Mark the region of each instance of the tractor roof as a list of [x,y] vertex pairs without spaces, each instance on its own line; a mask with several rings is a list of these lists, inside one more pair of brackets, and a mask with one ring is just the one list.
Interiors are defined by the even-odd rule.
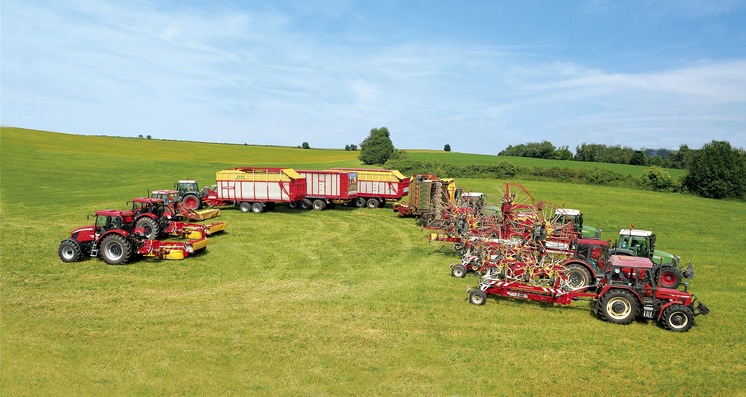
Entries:
[[638,229],[621,229],[619,234],[622,235],[636,236],[649,237],[653,235],[654,234],[650,231]]
[[578,216],[581,214],[581,210],[562,208],[560,208],[555,210],[555,215]]
[[154,190],[150,193],[152,194],[165,195],[173,194],[177,194],[179,192],[175,190]]
[[178,183],[197,183],[197,180],[178,180]]
[[131,199],[133,202],[144,203],[160,203],[164,202],[164,200],[159,198],[145,197],[140,197],[136,198]]
[[610,258],[611,266],[649,269],[653,269],[653,263],[646,257],[623,256],[621,255],[612,255]]
[[101,210],[96,212],[96,215],[105,216],[122,217],[133,216],[137,214],[138,213],[134,210],[122,210],[104,209],[106,210]]
[[605,240],[590,238],[582,238],[578,240],[578,244],[583,245],[599,245],[608,247],[609,246],[609,242]]

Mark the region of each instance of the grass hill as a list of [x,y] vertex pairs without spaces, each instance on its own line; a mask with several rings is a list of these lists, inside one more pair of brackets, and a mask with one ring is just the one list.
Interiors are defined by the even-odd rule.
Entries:
[[[410,219],[397,218],[391,209],[350,209],[303,212],[280,207],[274,212],[250,215],[226,207],[220,216],[228,225],[227,234],[211,237],[207,252],[181,261],[142,260],[126,266],[109,266],[96,259],[64,264],[57,256],[57,245],[76,227],[91,223],[85,216],[103,208],[127,208],[126,201],[157,188],[170,188],[176,179],[190,177],[209,185],[219,169],[245,165],[315,168],[358,165],[355,152],[81,136],[2,127],[0,136],[0,389],[3,395],[296,395],[596,395],[602,393],[633,395],[739,395],[746,387],[746,347],[742,222],[746,217],[746,203],[608,187],[519,180],[539,199],[584,210],[586,223],[602,228],[606,239],[630,224],[657,232],[659,247],[695,264],[696,276],[689,288],[712,309],[688,334],[669,333],[650,321],[621,326],[598,321],[584,301],[565,307],[502,299],[477,307],[467,303],[465,289],[476,284],[476,277],[450,278],[448,264],[458,260],[449,244],[427,243],[426,234]],[[461,178],[456,183],[470,190],[493,193],[507,181]]]

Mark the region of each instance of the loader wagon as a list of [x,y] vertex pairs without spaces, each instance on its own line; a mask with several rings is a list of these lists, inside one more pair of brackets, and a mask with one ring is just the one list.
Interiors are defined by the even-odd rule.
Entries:
[[406,177],[397,170],[373,169],[351,168],[333,168],[330,170],[352,172],[357,172],[357,186],[358,196],[353,202],[358,207],[366,206],[370,208],[374,208],[383,207],[387,200],[398,200],[407,195],[409,188],[409,178]]
[[208,192],[202,201],[211,206],[221,206],[232,205],[244,212],[251,211],[255,213],[260,213],[274,208],[275,204],[296,202],[305,198],[307,186],[306,179],[294,170],[289,168],[271,168],[239,167],[216,172],[216,188]]
[[312,208],[316,210],[323,210],[327,208],[331,208],[337,203],[348,203],[353,202],[358,197],[357,182],[358,173],[353,171],[321,170],[298,170],[297,173],[306,178],[306,195],[302,200],[290,203],[290,207],[299,207],[307,210]]

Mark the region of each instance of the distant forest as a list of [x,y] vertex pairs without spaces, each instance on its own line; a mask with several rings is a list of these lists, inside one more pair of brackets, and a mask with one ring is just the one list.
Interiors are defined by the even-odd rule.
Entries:
[[543,141],[509,146],[497,155],[502,156],[509,156],[594,162],[654,166],[669,168],[686,169],[697,151],[684,144],[677,150],[662,149],[647,149],[637,150],[629,147],[615,146],[609,146],[601,144],[588,144],[584,143],[576,147],[574,155],[567,146],[555,147],[550,141]]

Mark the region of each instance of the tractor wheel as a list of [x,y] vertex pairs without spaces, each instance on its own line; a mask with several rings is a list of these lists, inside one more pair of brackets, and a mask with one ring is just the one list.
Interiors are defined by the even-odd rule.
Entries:
[[591,284],[591,276],[590,272],[586,268],[581,265],[577,264],[569,264],[565,269],[564,274],[566,277],[568,286],[574,289],[586,287]]
[[262,203],[256,202],[251,205],[251,211],[254,213],[260,213],[264,212],[264,206]]
[[486,294],[484,291],[480,290],[475,290],[470,293],[469,298],[470,303],[474,304],[475,305],[484,305],[486,301]]
[[309,199],[303,199],[300,203],[300,205],[301,209],[305,210],[309,210],[313,208],[313,204],[311,200]]
[[183,196],[181,200],[184,206],[189,209],[194,210],[195,210],[199,209],[201,205],[201,201],[200,200],[196,195],[192,194],[188,194]]
[[58,251],[59,256],[63,262],[76,262],[82,260],[82,250],[79,244],[76,240],[70,238],[65,240],[60,243]]
[[359,208],[366,206],[367,202],[367,200],[366,199],[362,197],[358,197],[355,201],[355,206]]
[[691,310],[683,305],[678,304],[667,307],[663,312],[661,320],[663,327],[668,330],[676,332],[686,332],[691,328],[694,322],[694,316]]
[[636,316],[638,311],[638,303],[631,293],[625,290],[617,289],[613,289],[605,294],[600,301],[600,314],[603,319],[610,322],[618,324],[628,324],[632,322]]
[[659,283],[661,287],[676,289],[680,284],[682,279],[682,275],[680,270],[674,267],[668,266],[662,266],[656,273],[656,283]]
[[322,211],[326,209],[327,207],[327,205],[325,201],[320,199],[317,199],[313,201],[312,205],[314,210]]
[[376,198],[371,198],[367,200],[367,207],[372,209],[375,208],[379,208],[380,201]]
[[459,278],[463,278],[466,276],[467,272],[466,268],[461,264],[460,264],[453,266],[451,270],[451,275],[454,277]]
[[147,217],[142,217],[136,222],[136,226],[145,230],[145,237],[150,240],[154,240],[158,238],[161,232],[161,228],[157,221],[151,218]]
[[101,243],[101,257],[107,264],[114,265],[126,264],[129,261],[132,254],[133,248],[129,240],[118,234],[112,234],[105,237],[104,238]]

